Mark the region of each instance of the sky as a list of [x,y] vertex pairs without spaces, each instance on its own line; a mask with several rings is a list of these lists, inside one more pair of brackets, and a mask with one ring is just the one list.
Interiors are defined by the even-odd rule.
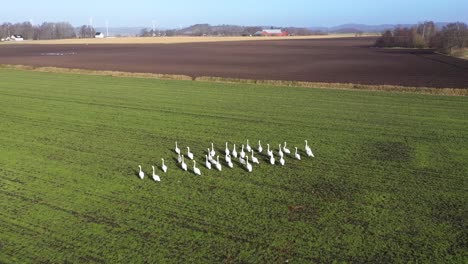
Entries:
[[452,22],[457,21],[468,22],[468,0],[287,0],[234,0],[204,0],[190,1],[172,0],[168,1],[152,0],[72,0],[68,1],[58,0],[43,0],[39,1],[31,0],[5,1],[1,5],[2,14],[0,18],[0,22],[13,22],[32,21],[35,25],[47,21],[53,22],[64,21],[69,22],[76,26],[90,23],[91,17],[93,27],[105,26],[107,20],[110,27],[151,27],[153,20],[158,28],[172,28],[183,27],[199,23],[208,23],[213,25],[224,24],[274,26],[296,26],[300,27],[331,26],[350,23],[374,25],[383,24],[411,24],[429,20],[440,22]]

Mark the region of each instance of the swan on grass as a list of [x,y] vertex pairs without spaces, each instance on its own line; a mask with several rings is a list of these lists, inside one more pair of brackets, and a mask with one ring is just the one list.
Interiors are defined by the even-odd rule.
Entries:
[[238,154],[236,150],[236,146],[237,145],[233,144],[233,148],[232,155],[235,159],[236,158],[238,157]]
[[214,145],[215,144],[211,143],[211,149],[212,147],[210,154],[213,158],[214,157],[216,153],[214,149]]
[[259,164],[259,162],[258,158],[254,157],[254,152],[255,151],[251,150],[251,158],[253,163],[258,164]]
[[281,158],[283,158],[284,155],[282,149],[281,144],[279,144],[279,148],[278,153]]
[[281,157],[279,161],[282,167],[283,166],[285,165],[285,161],[283,157]]
[[193,160],[193,164],[194,162],[193,167],[193,171],[195,174],[200,176],[201,174],[201,173],[200,169],[196,167],[196,162],[197,161]]
[[167,173],[168,167],[164,164],[164,160],[162,157],[162,167],[161,167],[164,173]]
[[296,149],[295,153],[295,157],[297,160],[301,160],[301,157],[299,153],[298,154],[298,149],[299,148],[295,147],[295,151]]
[[205,164],[207,168],[211,170],[212,166],[211,168],[211,164],[208,159],[208,155],[205,155],[206,159]]
[[187,147],[187,157],[192,160],[194,159],[194,156],[192,152],[190,152],[190,147]]
[[175,152],[178,154],[180,154],[180,150],[178,146],[177,141],[175,143]]
[[178,161],[179,165],[182,161],[182,158],[180,153],[178,153],[177,163]]
[[273,151],[270,150],[270,146],[271,145],[267,144],[267,155],[271,157],[273,157]]
[[228,142],[226,142],[225,153],[225,155],[230,155],[230,152],[228,148]]
[[258,142],[258,153],[262,153],[263,149],[261,145],[260,139]]
[[160,182],[161,180],[159,176],[155,173],[155,166],[152,166],[153,171],[152,176],[154,181]]
[[275,164],[275,159],[273,155],[274,154],[271,154],[270,159],[270,164],[273,165]]
[[247,142],[246,149],[248,153],[252,150],[250,144],[249,146],[249,141],[247,138]]
[[222,171],[222,167],[220,162],[219,161],[219,154],[217,157],[217,161],[216,165],[215,165],[217,170],[220,171]]
[[310,157],[315,157],[311,149],[308,145],[308,141],[306,139],[305,141],[306,145],[305,146],[306,154]]
[[244,146],[242,143],[241,153],[240,151],[240,156],[241,158],[245,158]]
[[247,155],[246,160],[246,170],[247,168],[248,172],[252,172],[252,166],[249,162],[249,159]]
[[287,155],[291,154],[291,151],[287,148],[286,144],[287,146],[287,142],[285,140],[283,148],[284,153],[289,154]]
[[188,167],[187,169],[187,165],[184,160],[184,156],[182,154],[181,168],[185,171],[187,171]]
[[142,170],[142,168],[140,164],[139,166],[139,174],[138,174],[140,178],[140,179],[144,179],[145,174]]

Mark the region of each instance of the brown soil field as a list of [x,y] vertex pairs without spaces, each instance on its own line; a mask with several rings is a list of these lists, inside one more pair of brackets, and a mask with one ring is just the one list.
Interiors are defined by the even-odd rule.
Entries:
[[0,64],[8,64],[97,70],[186,75],[193,77],[206,76],[263,80],[279,80],[336,83],[348,83],[374,85],[390,85],[444,88],[468,88],[468,61],[426,52],[415,52],[411,50],[390,51],[371,47],[376,38],[339,38],[329,39],[277,40],[195,43],[171,44],[112,44],[86,45],[82,44],[52,45],[0,45]]

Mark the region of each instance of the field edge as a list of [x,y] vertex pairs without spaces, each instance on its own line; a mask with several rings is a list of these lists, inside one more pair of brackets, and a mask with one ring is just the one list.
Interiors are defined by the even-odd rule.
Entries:
[[407,93],[435,95],[460,96],[468,96],[468,88],[442,88],[420,87],[389,85],[373,85],[350,83],[335,83],[313,82],[301,81],[246,79],[207,76],[193,77],[186,75],[149,73],[129,72],[117,71],[95,70],[78,69],[74,68],[48,67],[41,67],[22,65],[0,64],[0,69],[22,70],[40,72],[59,73],[78,74],[104,76],[123,77],[170,80],[180,80],[205,82],[241,84],[264,85],[268,85],[282,87],[320,88],[325,89],[358,90],[365,91],[381,91]]

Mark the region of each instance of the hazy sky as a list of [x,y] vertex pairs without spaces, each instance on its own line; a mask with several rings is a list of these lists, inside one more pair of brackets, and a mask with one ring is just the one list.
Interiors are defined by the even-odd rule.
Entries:
[[94,26],[104,26],[107,19],[111,26],[151,26],[152,20],[156,20],[157,25],[165,28],[186,26],[197,23],[251,25],[304,26],[331,26],[348,23],[377,24],[396,24],[415,23],[427,20],[433,20],[439,22],[446,22],[459,21],[468,22],[468,0],[286,0],[238,0],[234,1],[210,0],[185,1],[177,0],[164,1],[154,0],[85,0],[73,1],[53,0],[19,1],[4,1],[1,6],[2,14],[0,18],[1,22],[7,21],[15,22],[32,20],[35,25],[44,21],[68,21],[75,25],[87,24],[91,16]]

